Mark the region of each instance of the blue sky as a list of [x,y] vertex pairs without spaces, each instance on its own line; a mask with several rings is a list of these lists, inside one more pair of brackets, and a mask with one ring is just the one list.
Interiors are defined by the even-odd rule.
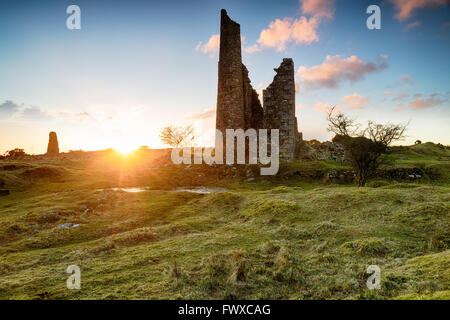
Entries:
[[[141,145],[161,147],[157,134],[164,125],[194,123],[202,144],[208,144],[214,127],[217,83],[217,47],[204,47],[211,37],[219,33],[220,8],[225,8],[232,19],[240,23],[243,40],[243,61],[249,70],[253,86],[260,91],[272,82],[274,70],[285,56],[293,58],[297,70],[296,81],[299,88],[296,99],[299,128],[306,139],[329,140],[323,108],[328,105],[334,105],[362,122],[373,120],[380,122],[410,122],[408,137],[403,143],[410,143],[418,139],[450,144],[449,122],[450,118],[450,65],[448,61],[450,50],[450,6],[446,0],[431,0],[427,6],[416,0],[356,1],[347,0],[237,1],[83,1],[49,1],[1,0],[0,6],[0,153],[18,146],[31,153],[45,152],[49,130],[57,131],[62,151],[73,149],[135,148]],[[81,30],[67,30],[66,25],[66,7],[76,3],[81,9]],[[366,26],[366,9],[371,3],[381,7],[381,30],[368,30]],[[262,34],[263,30],[274,39],[286,39],[272,44]],[[299,34],[290,33],[297,22]],[[246,52],[252,46],[259,49],[252,53]],[[280,29],[274,27],[278,18]]]

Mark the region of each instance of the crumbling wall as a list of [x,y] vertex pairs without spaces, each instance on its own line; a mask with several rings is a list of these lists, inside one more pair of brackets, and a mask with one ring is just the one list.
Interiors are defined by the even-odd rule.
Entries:
[[266,129],[279,129],[280,145],[280,158],[287,161],[293,160],[295,156],[296,142],[300,136],[297,129],[297,120],[295,116],[295,90],[294,67],[293,59],[285,58],[279,67],[274,69],[276,73],[272,83],[263,91],[264,125]]
[[221,16],[220,39],[220,49],[218,67],[218,89],[216,119],[216,128],[220,130],[224,133],[226,129],[232,128],[235,129],[240,128],[245,129],[244,104],[244,93],[243,88],[241,46],[240,29],[240,25],[229,18],[225,9],[221,9]]
[[220,50],[218,68],[218,89],[216,119],[216,128],[224,134],[226,129],[262,129],[280,129],[280,158],[287,161],[293,160],[302,139],[301,135],[297,129],[297,120],[295,116],[295,92],[294,65],[292,59],[284,59],[279,68],[275,69],[276,74],[272,83],[263,93],[263,108],[257,94],[251,85],[248,69],[242,63],[240,25],[228,17],[226,10],[222,9],[221,14],[220,41]]
[[251,82],[248,75],[248,71],[245,65],[242,65],[243,86],[244,98],[244,103],[245,125],[245,129],[251,128],[258,129],[263,127],[263,109],[259,100],[258,95],[251,85]]
[[249,128],[258,129],[262,127],[263,123],[263,110],[256,91],[252,88],[247,69],[242,63],[240,25],[229,18],[225,9],[221,9],[220,45],[219,62],[218,90],[216,120],[216,128],[220,130],[224,133],[226,129],[236,129],[240,128],[245,130]]

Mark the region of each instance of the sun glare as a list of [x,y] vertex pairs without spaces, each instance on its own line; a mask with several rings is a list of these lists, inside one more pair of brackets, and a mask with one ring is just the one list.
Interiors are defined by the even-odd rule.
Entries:
[[119,152],[124,155],[128,155],[134,151],[136,150],[136,148],[128,145],[117,145],[119,146],[115,146],[113,149],[117,150]]

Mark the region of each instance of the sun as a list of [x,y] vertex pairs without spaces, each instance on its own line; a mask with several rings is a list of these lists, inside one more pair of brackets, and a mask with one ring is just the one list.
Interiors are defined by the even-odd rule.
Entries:
[[133,146],[123,143],[125,144],[119,144],[112,148],[116,150],[119,152],[124,155],[127,155],[138,149]]

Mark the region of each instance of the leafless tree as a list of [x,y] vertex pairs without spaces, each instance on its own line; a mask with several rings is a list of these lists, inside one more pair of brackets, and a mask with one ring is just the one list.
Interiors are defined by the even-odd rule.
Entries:
[[192,125],[189,125],[184,127],[180,126],[169,126],[162,128],[159,137],[163,143],[175,148],[188,146],[190,144],[195,140],[194,129]]
[[393,141],[402,139],[409,124],[394,124],[390,123],[384,124],[378,124],[372,121],[368,122],[367,128],[361,131],[359,130],[360,126],[355,119],[350,118],[341,112],[335,113],[335,107],[331,107],[327,112],[328,130],[336,134],[332,141],[344,146],[346,153],[346,158],[350,165],[354,168],[359,186],[364,186],[368,179],[376,170],[380,165],[382,161],[382,155],[388,151],[388,147]]
[[390,123],[384,124],[379,124],[369,120],[365,133],[372,141],[380,143],[387,147],[395,140],[400,140],[404,138],[404,134],[409,124],[409,122],[405,124],[394,124]]
[[359,135],[358,132],[360,125],[356,121],[356,120],[351,118],[347,116],[343,113],[336,110],[336,106],[328,108],[327,113],[328,126],[327,130],[336,134],[337,135],[350,136],[355,135]]

